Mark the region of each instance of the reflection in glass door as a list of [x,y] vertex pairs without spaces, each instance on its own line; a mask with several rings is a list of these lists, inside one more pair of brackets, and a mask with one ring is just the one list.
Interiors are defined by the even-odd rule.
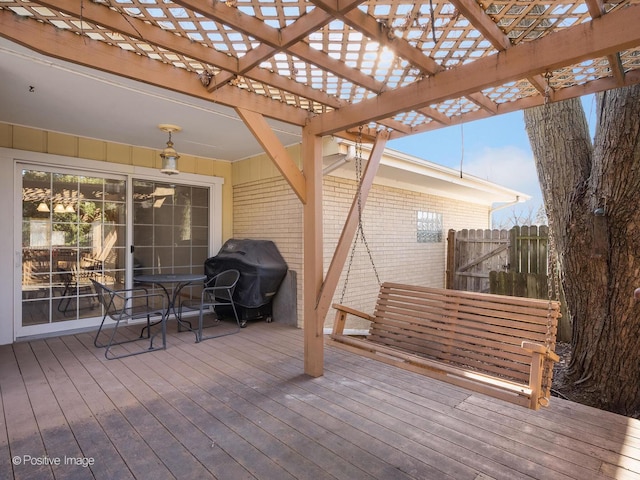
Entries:
[[100,312],[90,278],[112,285],[123,286],[125,281],[126,211],[126,180],[63,173],[41,169],[35,170],[24,169],[22,173],[22,326],[26,327],[98,316]]
[[[165,183],[156,181],[133,180],[133,202],[134,208],[133,231],[134,259],[133,257],[134,274],[171,273],[203,273],[209,249],[209,188]],[[185,289],[184,294],[196,293]]]

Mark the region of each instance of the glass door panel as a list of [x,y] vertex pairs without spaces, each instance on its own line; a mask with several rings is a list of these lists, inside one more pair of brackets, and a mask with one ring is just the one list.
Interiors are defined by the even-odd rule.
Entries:
[[[208,256],[209,234],[209,188],[172,184],[154,181],[133,180],[134,216],[133,222],[134,266],[134,274],[171,273],[195,273],[202,274],[204,270],[204,263]],[[185,289],[183,293],[189,295],[194,292]]]
[[126,228],[126,182],[122,179],[111,179],[49,171],[24,169],[22,173],[22,327],[94,317],[100,314],[90,278],[123,287],[125,278]]

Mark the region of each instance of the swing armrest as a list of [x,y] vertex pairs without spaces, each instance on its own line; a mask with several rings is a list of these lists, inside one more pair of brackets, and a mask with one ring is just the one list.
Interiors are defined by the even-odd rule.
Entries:
[[343,305],[337,304],[333,304],[333,308],[339,311],[343,311],[344,312],[364,319],[373,322],[375,317],[366,313],[360,311]]
[[369,321],[372,322],[374,321],[374,317],[370,315],[352,308],[343,305],[337,304],[333,304],[333,308],[336,309],[336,314],[332,331],[332,335],[342,335],[343,333],[347,315],[350,314]]
[[547,347],[541,344],[536,343],[527,341],[523,341],[521,345],[523,349],[524,349],[532,353],[539,353],[545,355],[549,359],[555,362],[559,362],[560,358],[556,353],[552,351]]
[[549,402],[549,387],[545,387],[543,384],[546,374],[553,368],[546,360],[557,362],[560,360],[559,356],[542,344],[528,341],[523,341],[521,345],[523,349],[531,353],[531,369],[529,373],[529,386],[531,393],[529,400],[529,408],[536,410],[541,406],[547,406]]

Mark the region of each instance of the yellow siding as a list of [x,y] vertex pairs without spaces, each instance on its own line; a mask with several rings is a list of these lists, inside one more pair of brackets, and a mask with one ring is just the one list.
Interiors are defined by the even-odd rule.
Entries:
[[75,158],[78,154],[78,138],[68,135],[52,132],[47,132],[47,151],[52,154],[70,156]]
[[14,126],[13,131],[12,148],[16,149],[39,152],[46,152],[47,147],[46,144],[46,132],[40,130],[18,126]]
[[154,158],[159,154],[150,149],[138,147],[132,147],[132,165],[137,166],[149,168],[154,168]]
[[[251,158],[233,163],[233,174],[234,184],[241,184],[271,178],[282,176],[280,172],[271,159],[265,153]],[[300,144],[287,147],[287,150],[291,156],[296,165],[301,169]]]
[[[161,162],[158,150],[109,142],[46,131],[3,123],[0,123],[0,147],[87,159],[150,168],[160,168]],[[223,191],[222,232],[223,241],[233,236],[233,197],[232,178],[233,170],[230,162],[186,155],[182,155],[179,161],[179,167],[181,172],[220,177],[224,179]]]
[[8,148],[12,148],[12,126],[8,124],[0,123],[0,147]]
[[102,161],[106,161],[106,142],[98,140],[79,137],[78,142],[79,143],[78,156],[80,158],[84,158],[92,160]]
[[116,163],[126,165],[132,165],[131,156],[131,151],[132,147],[123,144],[119,144],[107,142],[107,162],[112,163]]

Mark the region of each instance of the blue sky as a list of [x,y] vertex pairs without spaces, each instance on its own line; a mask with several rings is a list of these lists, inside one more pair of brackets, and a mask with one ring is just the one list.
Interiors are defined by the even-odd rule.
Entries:
[[[407,153],[426,160],[458,170],[462,167],[463,172],[530,195],[532,199],[525,203],[498,211],[494,215],[494,226],[499,227],[517,212],[527,213],[531,210],[534,216],[542,202],[542,197],[529,140],[524,125],[523,112],[519,111],[485,119],[389,141],[387,146],[392,149]],[[591,126],[595,117],[595,101],[593,96],[583,97],[583,105]]]

